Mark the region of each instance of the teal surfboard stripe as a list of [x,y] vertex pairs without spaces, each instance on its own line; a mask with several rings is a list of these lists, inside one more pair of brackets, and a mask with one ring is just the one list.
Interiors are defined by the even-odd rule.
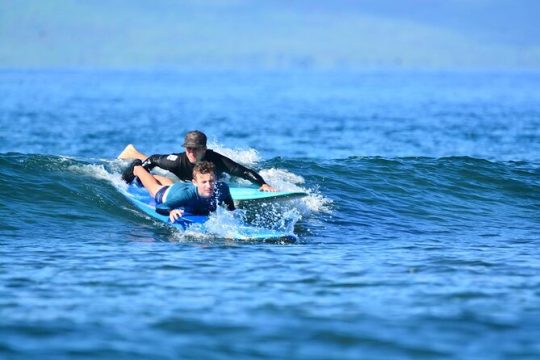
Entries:
[[306,192],[267,192],[261,191],[257,188],[245,187],[230,187],[231,194],[234,200],[243,202],[247,201],[276,200],[287,200],[307,196]]

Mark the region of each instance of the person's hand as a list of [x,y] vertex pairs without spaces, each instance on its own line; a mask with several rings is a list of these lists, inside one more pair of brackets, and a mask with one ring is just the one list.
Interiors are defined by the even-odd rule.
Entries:
[[259,189],[260,191],[271,192],[277,192],[277,190],[267,184],[263,184]]
[[180,209],[175,209],[171,211],[170,212],[169,216],[171,223],[173,223],[179,218],[183,216],[184,210]]

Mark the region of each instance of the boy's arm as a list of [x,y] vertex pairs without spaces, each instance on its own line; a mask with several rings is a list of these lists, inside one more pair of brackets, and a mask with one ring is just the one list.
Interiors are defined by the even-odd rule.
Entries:
[[232,211],[236,209],[234,203],[234,201],[230,192],[229,186],[226,183],[220,182],[219,188],[217,191],[221,192],[220,199],[221,197],[221,202],[226,205],[227,210]]
[[182,209],[174,209],[170,211],[169,216],[169,220],[170,218],[171,223],[173,223],[179,218],[183,216],[184,210]]

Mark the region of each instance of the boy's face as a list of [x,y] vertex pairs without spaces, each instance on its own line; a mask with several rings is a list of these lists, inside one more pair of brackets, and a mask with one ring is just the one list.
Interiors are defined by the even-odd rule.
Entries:
[[209,197],[213,195],[215,190],[215,174],[211,173],[204,174],[196,173],[194,179],[192,180],[193,184],[197,187],[199,195],[202,197]]

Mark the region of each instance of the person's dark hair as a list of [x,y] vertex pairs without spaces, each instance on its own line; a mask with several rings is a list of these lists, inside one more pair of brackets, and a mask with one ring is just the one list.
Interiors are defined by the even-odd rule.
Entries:
[[210,174],[215,174],[215,167],[213,163],[206,161],[201,161],[196,163],[193,169],[193,173],[192,174],[193,178],[195,178],[197,173],[198,174],[207,174],[212,173]]

